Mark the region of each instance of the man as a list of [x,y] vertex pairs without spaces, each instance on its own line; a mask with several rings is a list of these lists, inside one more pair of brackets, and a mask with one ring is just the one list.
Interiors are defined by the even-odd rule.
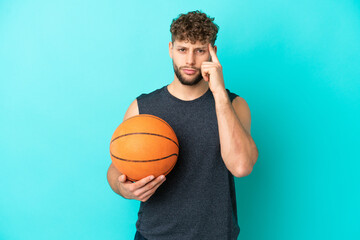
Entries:
[[221,64],[216,56],[217,48],[214,44],[219,27],[213,23],[214,18],[209,18],[206,14],[199,11],[194,11],[186,14],[182,14],[172,22],[170,30],[172,35],[172,40],[169,44],[169,54],[172,59],[175,75],[172,83],[148,94],[143,94],[133,101],[124,116],[124,120],[139,114],[150,114],[158,116],[168,122],[174,130],[179,140],[180,150],[177,163],[172,171],[166,176],[160,176],[156,178],[149,176],[136,182],[131,182],[111,164],[108,171],[108,181],[112,189],[117,193],[127,199],[135,199],[141,202],[136,225],[137,229],[135,239],[163,240],[179,239],[214,239],[218,240],[231,239],[237,239],[240,231],[237,220],[234,177],[243,177],[250,174],[258,157],[258,150],[250,134],[250,110],[245,100],[225,88]]

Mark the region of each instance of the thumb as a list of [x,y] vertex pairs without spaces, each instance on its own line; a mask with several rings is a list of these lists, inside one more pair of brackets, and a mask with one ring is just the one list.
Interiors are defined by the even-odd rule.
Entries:
[[126,175],[122,174],[118,177],[118,180],[123,183],[126,182]]

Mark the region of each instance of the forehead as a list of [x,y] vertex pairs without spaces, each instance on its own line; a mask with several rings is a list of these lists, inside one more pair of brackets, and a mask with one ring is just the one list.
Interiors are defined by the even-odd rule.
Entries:
[[190,41],[186,40],[181,41],[177,40],[174,41],[174,46],[177,47],[182,46],[180,47],[195,48],[206,48],[208,45],[208,43],[204,43],[204,44],[199,41],[198,41],[194,44],[193,45]]

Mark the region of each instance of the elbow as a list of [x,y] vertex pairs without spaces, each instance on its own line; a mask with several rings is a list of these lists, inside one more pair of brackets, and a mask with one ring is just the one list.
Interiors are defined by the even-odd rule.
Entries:
[[251,171],[252,173],[253,167],[240,167],[232,174],[236,177],[239,178],[244,177],[250,175]]
[[247,163],[248,164],[240,165],[238,166],[233,174],[235,177],[239,178],[244,177],[250,175],[253,170],[253,166],[254,166],[258,158],[258,150],[256,149],[251,156],[247,156],[246,159],[240,162]]

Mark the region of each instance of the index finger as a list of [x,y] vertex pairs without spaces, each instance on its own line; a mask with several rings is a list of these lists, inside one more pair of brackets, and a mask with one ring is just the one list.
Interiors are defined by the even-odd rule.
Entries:
[[213,62],[218,63],[219,63],[219,61],[217,57],[214,49],[211,44],[210,42],[209,44],[209,51]]
[[146,177],[135,182],[134,185],[136,189],[140,188],[144,186],[150,182],[155,178],[153,177],[155,176],[151,175],[147,177]]

